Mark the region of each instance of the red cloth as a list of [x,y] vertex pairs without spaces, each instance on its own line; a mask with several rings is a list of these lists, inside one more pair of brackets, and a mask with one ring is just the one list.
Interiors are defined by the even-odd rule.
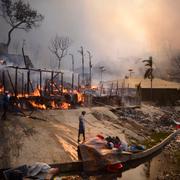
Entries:
[[105,138],[103,136],[98,134],[97,137],[101,139],[102,140]]
[[121,163],[117,163],[115,164],[111,164],[107,166],[107,171],[110,172],[115,172],[121,169],[122,167],[123,169],[123,165]]

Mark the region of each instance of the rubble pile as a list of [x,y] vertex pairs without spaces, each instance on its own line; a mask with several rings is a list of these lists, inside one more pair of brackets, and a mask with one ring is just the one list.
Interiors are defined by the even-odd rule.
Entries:
[[[143,105],[140,109],[130,107],[124,108],[126,107],[115,109],[113,109],[112,112],[115,113],[124,126],[128,123],[129,124],[134,124],[134,122],[141,125],[143,128],[139,130],[138,134],[141,136],[145,137],[145,141],[143,143],[147,146],[152,146],[152,144],[157,144],[156,139],[157,141],[161,140],[162,136],[163,135],[167,134],[175,130],[176,124],[176,122],[180,123],[180,108],[176,106],[177,107],[159,107]],[[162,153],[162,155],[158,162],[160,163],[159,166],[160,168],[158,173],[154,179],[161,180],[179,180],[180,178],[180,171],[179,166],[180,168],[180,137],[179,135],[176,139],[167,146],[166,147]],[[135,137],[131,136],[130,135],[130,139],[134,139],[135,141],[140,142]],[[137,133],[137,128],[133,125],[134,130],[133,131]]]
[[134,121],[135,121],[141,125],[147,130],[151,132],[153,131],[157,132],[166,131],[171,131],[173,130],[175,125],[174,120],[177,121],[180,116],[180,112],[175,110],[176,109],[167,110],[159,108],[158,111],[155,107],[151,107],[151,109],[144,111],[142,110],[144,109],[139,109],[127,107],[128,108],[119,108],[114,110],[113,108],[112,112],[115,113],[119,118],[119,120],[124,121],[128,120],[129,121],[133,120]]

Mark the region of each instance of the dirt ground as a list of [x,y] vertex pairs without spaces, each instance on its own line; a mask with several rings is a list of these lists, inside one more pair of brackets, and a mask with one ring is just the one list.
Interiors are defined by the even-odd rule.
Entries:
[[48,110],[42,111],[38,110],[32,114],[33,118],[25,117],[15,114],[8,114],[8,117],[6,121],[1,121],[0,124],[0,168],[15,167],[24,164],[32,164],[36,162],[55,163],[60,163],[73,161],[78,159],[77,154],[77,148],[78,122],[78,118],[82,110],[86,110],[87,113],[86,118],[87,121],[86,126],[86,138],[94,137],[95,135],[100,134],[106,136],[118,136],[125,141],[125,136],[123,133],[124,128],[119,124],[117,116],[112,113],[108,108],[104,107],[97,107],[95,108],[84,108],[72,110]]
[[[44,162],[49,164],[56,163],[70,162],[73,161],[78,160],[77,151],[78,142],[77,144],[78,128],[79,122],[78,117],[84,109],[87,112],[86,117],[86,140],[99,134],[106,136],[117,136],[122,140],[128,142],[140,142],[148,138],[148,129],[157,129],[153,126],[153,122],[158,120],[164,113],[161,108],[147,105],[143,105],[140,109],[125,112],[122,117],[121,111],[116,112],[112,111],[112,107],[103,107],[83,108],[68,110],[40,110],[34,111],[30,118],[29,113],[25,111],[26,117],[19,114],[15,114],[9,113],[6,121],[0,121],[0,168],[16,167],[24,164],[31,165],[37,162]],[[153,165],[153,169],[164,172],[161,167],[163,162],[166,158],[164,157],[157,161],[158,167]],[[157,177],[158,172],[155,172],[153,177]],[[169,174],[168,170],[165,174]],[[155,127],[156,123],[154,123]]]

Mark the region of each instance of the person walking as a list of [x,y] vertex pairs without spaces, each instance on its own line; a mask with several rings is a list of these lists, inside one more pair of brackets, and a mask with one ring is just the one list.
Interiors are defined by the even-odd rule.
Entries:
[[83,137],[83,141],[85,141],[85,117],[86,111],[82,111],[81,115],[79,117],[79,125],[78,138],[78,144],[80,141],[80,136],[82,133]]

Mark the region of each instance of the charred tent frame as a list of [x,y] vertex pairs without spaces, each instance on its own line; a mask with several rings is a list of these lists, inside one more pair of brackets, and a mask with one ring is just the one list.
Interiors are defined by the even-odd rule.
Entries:
[[[38,72],[39,74],[39,84],[37,84],[37,88],[39,85],[40,96],[42,96],[42,77],[43,73],[48,73],[51,75],[50,84],[50,90],[49,94],[52,94],[53,96],[53,89],[55,86],[56,90],[57,88],[59,93],[60,91],[62,96],[63,86],[63,73],[60,71],[56,71],[44,69],[26,68],[24,68],[16,66],[8,66],[7,69],[2,71],[2,84],[4,88],[4,92],[6,89],[6,78],[5,73],[7,73],[8,77],[10,82],[11,88],[13,91],[14,96],[16,97],[19,95],[17,94],[22,94],[22,96],[25,94],[30,95],[30,92],[35,90],[31,81],[31,72]],[[59,75],[60,75],[61,81],[61,89],[60,89],[55,85],[54,87],[54,78],[58,76]],[[22,74],[21,81],[21,92],[19,92],[18,83],[19,71],[17,70],[21,70],[21,76]],[[14,81],[12,78],[9,72],[9,69],[15,69]],[[25,85],[24,83],[24,74],[27,73],[27,81]],[[25,72],[22,72],[23,71]],[[45,90],[46,92],[46,89]]]

